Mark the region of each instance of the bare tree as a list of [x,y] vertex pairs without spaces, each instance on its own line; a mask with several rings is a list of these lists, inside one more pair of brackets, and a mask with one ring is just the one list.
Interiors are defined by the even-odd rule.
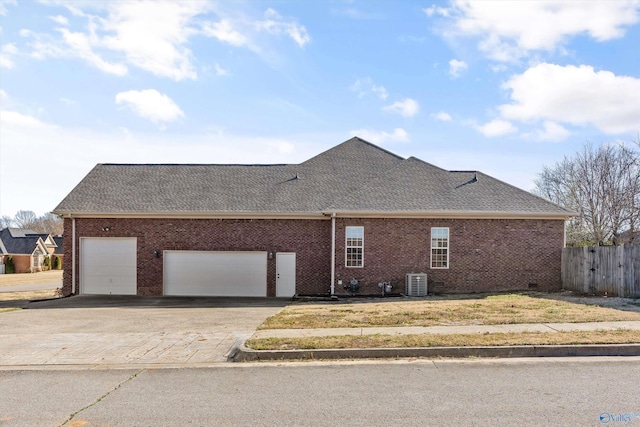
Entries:
[[10,217],[5,215],[0,217],[0,229],[8,228],[13,226],[13,218]]
[[14,226],[18,228],[31,229],[37,233],[57,235],[62,235],[63,231],[63,219],[52,213],[47,213],[39,217],[32,211],[19,210],[14,218],[4,216],[0,218],[0,228],[4,228]]
[[32,211],[21,210],[16,213],[14,219],[14,223],[17,228],[21,228],[30,229],[34,227],[37,223],[38,216]]
[[578,213],[577,217],[570,221],[567,228],[567,239],[569,244],[616,244],[621,233],[629,229],[631,233],[640,227],[640,153],[629,145],[621,144],[606,144],[594,149],[592,144],[587,143],[572,159],[567,157],[552,167],[544,167],[540,174],[533,192]]
[[52,213],[47,213],[42,216],[38,218],[38,224],[33,229],[39,233],[43,233],[55,235],[63,235],[63,219],[60,217]]

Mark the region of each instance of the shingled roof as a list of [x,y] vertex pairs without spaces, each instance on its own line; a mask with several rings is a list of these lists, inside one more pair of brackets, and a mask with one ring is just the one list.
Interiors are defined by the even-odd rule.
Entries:
[[81,216],[130,215],[134,216],[179,215],[210,216],[222,215],[249,216],[272,215],[321,215],[331,213],[418,215],[485,215],[569,217],[571,212],[522,190],[478,172],[450,172],[414,158],[405,159],[361,139],[355,137],[300,164],[256,165],[98,164],[54,210],[56,214]]

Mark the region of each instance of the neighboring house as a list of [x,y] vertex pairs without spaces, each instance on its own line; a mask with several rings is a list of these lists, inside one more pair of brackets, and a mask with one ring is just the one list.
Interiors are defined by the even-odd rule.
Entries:
[[39,234],[30,229],[6,228],[0,231],[0,264],[4,265],[10,255],[14,263],[15,273],[38,272],[42,270],[45,263],[45,259],[50,258],[57,248],[57,244],[52,236],[48,234]]
[[358,138],[353,138],[300,164],[256,165],[98,164],[53,211],[65,217],[65,236],[72,236],[65,246],[64,293],[101,294],[247,296],[289,297],[295,294],[348,294],[345,285],[357,278],[360,294],[379,294],[378,283],[390,280],[393,292],[404,292],[406,273],[426,273],[430,292],[475,292],[531,289],[556,290],[561,286],[561,251],[564,245],[564,223],[574,213],[477,171],[447,171],[413,157],[405,159]]

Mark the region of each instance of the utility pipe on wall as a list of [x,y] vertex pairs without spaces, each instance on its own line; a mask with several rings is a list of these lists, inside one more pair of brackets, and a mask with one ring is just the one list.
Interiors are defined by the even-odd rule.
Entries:
[[336,213],[334,212],[331,217],[332,230],[331,245],[331,286],[330,288],[332,297],[335,293],[335,223]]

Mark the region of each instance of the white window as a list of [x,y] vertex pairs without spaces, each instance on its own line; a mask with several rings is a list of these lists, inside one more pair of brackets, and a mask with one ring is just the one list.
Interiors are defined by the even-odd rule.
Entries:
[[363,267],[364,230],[364,227],[360,226],[348,226],[346,229],[346,267]]
[[444,228],[434,227],[431,230],[431,268],[438,269],[449,269],[449,228],[443,227]]

